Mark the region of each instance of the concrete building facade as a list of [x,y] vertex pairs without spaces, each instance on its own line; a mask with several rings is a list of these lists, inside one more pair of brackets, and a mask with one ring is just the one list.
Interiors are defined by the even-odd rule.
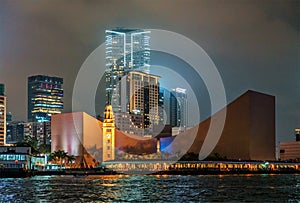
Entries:
[[138,71],[129,71],[121,82],[121,101],[120,99],[121,107],[121,113],[115,113],[116,119],[116,126],[121,130],[127,133],[131,133],[137,135],[143,136],[147,136],[151,137],[153,133],[153,129],[154,125],[158,125],[159,121],[158,107],[159,97],[159,84],[158,80],[159,76],[153,75]]
[[289,142],[281,142],[280,145],[280,160],[295,160],[300,161],[300,129],[298,128],[296,128],[295,131],[295,140],[297,141]]

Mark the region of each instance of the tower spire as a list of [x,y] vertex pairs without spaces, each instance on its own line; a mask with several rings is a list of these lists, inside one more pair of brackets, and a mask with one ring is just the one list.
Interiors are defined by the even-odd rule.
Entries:
[[113,160],[115,159],[115,126],[113,113],[112,106],[107,104],[104,113],[103,132],[103,151],[102,160],[103,162]]

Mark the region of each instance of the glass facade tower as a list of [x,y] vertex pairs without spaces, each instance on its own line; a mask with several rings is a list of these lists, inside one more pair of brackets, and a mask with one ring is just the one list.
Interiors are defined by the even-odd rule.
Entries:
[[125,74],[127,72],[131,70],[136,70],[144,72],[149,74],[150,68],[150,31],[146,31],[138,29],[114,29],[110,30],[106,30],[106,91],[107,103],[111,104],[114,103],[113,108],[114,112],[118,112],[121,110],[120,101],[120,90],[118,86],[121,79]]
[[178,88],[174,88],[176,89],[173,89],[170,95],[170,123],[172,127],[179,127],[183,128],[187,127],[187,100],[186,89]]
[[62,88],[63,80],[62,78],[46,76],[42,75],[37,75],[28,77],[28,121],[33,122],[39,122],[50,121],[51,115],[61,113],[63,109],[63,90]]

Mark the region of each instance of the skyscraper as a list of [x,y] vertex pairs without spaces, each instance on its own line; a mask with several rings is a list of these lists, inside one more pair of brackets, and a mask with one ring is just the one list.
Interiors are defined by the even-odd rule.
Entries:
[[42,75],[36,75],[28,77],[28,121],[35,122],[39,122],[50,121],[51,115],[61,113],[63,109],[63,88],[62,90],[63,79],[61,78]]
[[159,110],[160,123],[169,125],[170,123],[170,91],[162,87],[160,87],[159,90],[159,102],[158,104],[160,109]]
[[134,70],[138,70],[149,74],[150,64],[150,31],[146,31],[138,29],[113,29],[111,30],[106,30],[106,91],[107,103],[113,103],[116,105],[112,105],[114,112],[120,111],[120,90],[118,86],[120,80],[124,75],[127,71]]
[[[116,119],[116,123],[117,127],[124,126],[125,129],[119,128],[122,130],[132,132],[139,135],[147,135],[151,136],[151,130],[153,127],[153,125],[157,125],[159,121],[158,106],[159,98],[159,84],[158,80],[159,76],[153,75],[138,71],[131,71],[126,74],[124,80],[123,78],[120,85],[121,89],[121,103],[121,114],[115,112]],[[125,119],[130,119],[131,123],[126,122],[126,126],[122,125],[125,121],[121,121],[120,118],[121,117]],[[130,130],[126,129],[128,127],[132,128]],[[129,115],[129,117],[125,115]]]
[[0,146],[2,146],[6,145],[6,99],[5,90],[5,86],[4,84],[0,84]]
[[144,72],[149,73],[150,63],[150,31],[146,31],[139,29],[122,29],[118,29],[106,30],[106,68],[110,69],[115,62],[117,65],[125,68],[125,70],[139,70]]
[[22,142],[24,138],[24,122],[14,121],[15,122],[8,123],[7,126],[6,143],[9,144],[15,144],[19,142]]
[[176,88],[172,90],[170,96],[170,123],[172,127],[178,127],[183,128],[187,127],[187,100],[186,89],[178,88]]

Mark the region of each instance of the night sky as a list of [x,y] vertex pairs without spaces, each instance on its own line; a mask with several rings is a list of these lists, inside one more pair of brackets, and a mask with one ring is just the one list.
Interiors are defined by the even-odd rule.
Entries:
[[[8,105],[8,111],[12,112],[14,120],[26,120],[27,102],[27,77],[36,74],[46,74],[64,78],[65,104],[65,112],[71,112],[71,101],[74,82],[78,71],[89,54],[105,41],[105,28],[120,27],[169,30],[183,35],[194,41],[204,49],[214,62],[223,80],[228,103],[249,89],[269,94],[276,96],[276,123],[277,141],[294,141],[294,129],[300,126],[300,12],[300,1],[272,1],[262,0],[254,1],[240,0],[234,1],[164,0],[141,1],[137,0],[117,1],[91,0],[87,1],[79,0],[6,0],[0,0],[0,83],[5,83]],[[164,65],[164,56],[156,58]]]

